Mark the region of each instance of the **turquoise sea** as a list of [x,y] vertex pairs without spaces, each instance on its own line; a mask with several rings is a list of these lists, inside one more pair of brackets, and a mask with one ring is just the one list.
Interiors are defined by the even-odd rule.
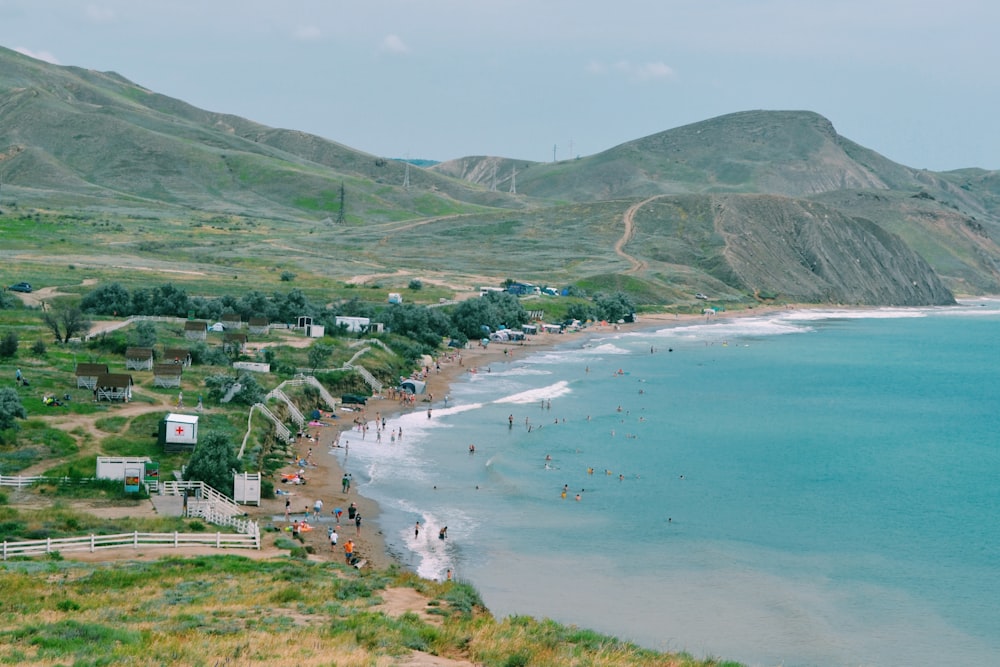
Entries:
[[[366,495],[380,502],[379,526],[402,561],[424,576],[443,579],[448,568],[476,586],[495,615],[524,614],[572,623],[652,647],[763,665],[860,666],[998,664],[1000,637],[1000,301],[975,301],[948,308],[829,311],[800,310],[573,337],[560,346],[491,364],[452,386],[447,408],[438,396],[430,419],[423,407],[386,423],[405,432],[400,442],[377,444],[348,432],[349,455],[335,449]],[[424,530],[414,539],[413,526],[419,519]],[[438,529],[446,524],[448,539],[438,540]]]

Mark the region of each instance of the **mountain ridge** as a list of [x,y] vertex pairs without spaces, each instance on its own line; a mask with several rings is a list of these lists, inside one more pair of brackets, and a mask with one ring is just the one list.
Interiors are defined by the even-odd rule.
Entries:
[[[641,223],[648,243],[624,245],[646,271],[640,274],[653,301],[687,299],[710,276],[733,301],[750,301],[768,293],[784,298],[871,304],[950,303],[951,293],[1000,293],[1000,249],[993,240],[1000,234],[1000,174],[972,169],[940,173],[909,169],[839,135],[829,120],[812,111],[742,111],[645,136],[590,156],[546,164],[485,155],[460,158],[428,167],[377,157],[306,132],[268,127],[235,115],[206,111],[135,84],[116,73],[49,65],[0,47],[0,167],[4,196],[46,210],[167,220],[179,216],[202,220],[221,215],[268,226],[308,225],[311,239],[291,227],[283,247],[300,247],[306,267],[336,277],[354,269],[314,268],[306,256],[317,253],[339,257],[344,243],[360,249],[371,267],[385,269],[410,262],[412,270],[439,270],[458,277],[486,264],[499,281],[513,274],[533,277],[544,271],[560,282],[573,283],[624,274],[631,264],[614,255],[608,231],[621,224],[627,208],[650,197],[703,198],[695,207],[688,198],[648,210],[713,210],[714,197],[727,196],[726,210],[743,212],[738,219],[705,216],[698,224],[731,244],[710,258],[711,271],[697,262],[685,267],[649,255],[651,249],[669,247],[678,222],[665,216]],[[802,271],[792,255],[775,254],[799,283],[780,278],[780,271],[755,271],[745,258],[774,251],[762,245],[739,250],[737,237],[763,244],[778,228],[797,239],[800,254],[839,258],[836,264],[821,261],[822,272]],[[867,277],[839,263],[857,259],[865,244],[878,246],[866,259]],[[507,267],[485,260],[476,234],[491,241]],[[560,262],[557,248],[534,243],[553,232],[568,256]],[[115,250],[149,254],[154,243],[125,243]],[[427,246],[429,236],[449,239],[448,257]],[[838,224],[830,226],[808,212],[821,205]],[[519,236],[492,236],[496,224],[521,230]],[[571,230],[580,243],[570,243],[560,230]],[[833,251],[833,243],[856,252]]]

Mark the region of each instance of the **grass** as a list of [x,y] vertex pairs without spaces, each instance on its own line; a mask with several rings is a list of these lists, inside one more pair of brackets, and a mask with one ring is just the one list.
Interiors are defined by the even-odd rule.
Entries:
[[[63,664],[94,665],[163,663],[193,665],[242,664],[267,665],[325,665],[360,666],[389,664],[413,650],[499,667],[511,665],[680,666],[717,666],[734,664],[655,652],[586,630],[522,616],[496,620],[484,610],[474,589],[460,582],[433,583],[397,569],[363,572],[338,564],[278,559],[257,561],[237,556],[222,555],[192,558],[169,558],[151,562],[88,564],[60,561],[5,562],[0,568],[0,664],[41,665]],[[416,609],[391,617],[378,607],[392,587],[416,587],[440,613],[430,617]]]

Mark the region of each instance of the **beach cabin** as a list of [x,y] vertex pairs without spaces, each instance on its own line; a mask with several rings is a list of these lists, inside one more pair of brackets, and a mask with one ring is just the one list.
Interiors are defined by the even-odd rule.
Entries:
[[221,316],[221,321],[226,330],[239,330],[243,328],[244,324],[241,316],[237,313],[226,313]]
[[207,322],[198,320],[185,322],[185,336],[186,340],[203,341],[207,339]]
[[171,363],[185,368],[191,366],[192,362],[192,358],[189,352],[183,348],[164,348],[163,357],[163,363]]
[[562,333],[563,329],[562,325],[556,324],[543,324],[541,325],[543,333]]
[[254,473],[244,472],[242,473],[234,473],[234,501],[243,505],[252,504],[260,507],[261,491],[261,472]]
[[336,316],[335,321],[336,326],[343,328],[350,333],[362,333],[366,331],[370,325],[370,318],[364,317]]
[[169,413],[160,424],[159,435],[159,441],[164,447],[164,452],[174,453],[194,450],[197,444],[199,416],[193,415],[188,415],[176,413]]
[[121,402],[127,402],[131,400],[132,396],[132,392],[133,380],[130,374],[109,374],[98,375],[94,390],[94,399],[98,401]]
[[226,332],[224,335],[223,347],[228,352],[236,352],[240,354],[245,353],[248,339],[247,334]]
[[265,317],[251,317],[248,322],[248,330],[250,334],[257,335],[267,335],[269,332],[269,319]]
[[97,380],[100,375],[106,375],[109,373],[108,364],[86,363],[77,364],[75,373],[77,380],[77,387],[93,390],[97,384]]
[[522,332],[527,335],[533,335],[537,334],[538,329],[537,325],[525,324],[521,328]]
[[152,348],[140,347],[128,347],[125,353],[125,367],[129,370],[152,370],[154,362],[154,353]]
[[150,457],[97,457],[96,462],[96,471],[95,478],[100,479],[120,481],[124,479],[127,473],[136,470],[144,470],[147,463],[151,463]]
[[296,328],[304,330],[305,336],[312,338],[322,338],[325,333],[325,328],[323,325],[313,324],[313,318],[309,316],[299,316],[297,319],[297,326]]
[[153,372],[154,372],[153,387],[177,388],[181,386],[181,379],[183,371],[183,365],[172,363],[160,363],[154,365]]
[[401,390],[415,395],[419,395],[424,393],[426,389],[426,383],[422,381],[410,378],[401,381],[400,386]]

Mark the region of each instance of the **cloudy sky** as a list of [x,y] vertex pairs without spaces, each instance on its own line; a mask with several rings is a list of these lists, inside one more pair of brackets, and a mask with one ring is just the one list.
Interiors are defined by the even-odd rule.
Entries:
[[0,45],[50,62],[116,72],[143,86],[209,110],[239,115],[268,125],[308,131],[375,155],[443,160],[466,155],[494,155],[542,161],[596,153],[626,141],[723,114],[750,109],[806,109],[828,117],[840,134],[907,166],[940,170],[968,167],[1000,168],[1000,2],[989,0],[491,0],[0,0]]

